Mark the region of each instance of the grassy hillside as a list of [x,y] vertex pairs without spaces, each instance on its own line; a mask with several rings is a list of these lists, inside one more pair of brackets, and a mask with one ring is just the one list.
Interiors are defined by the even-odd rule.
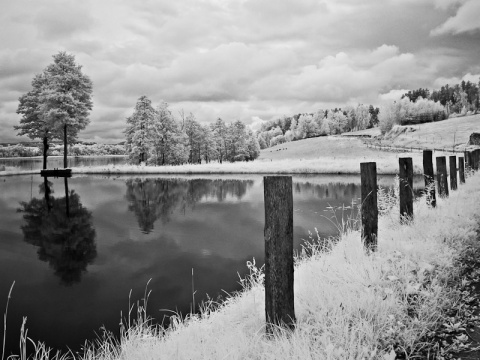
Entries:
[[361,136],[377,136],[381,134],[378,128],[343,134],[342,136],[334,136],[313,138],[281,144],[261,151],[260,160],[315,159],[325,157],[336,157],[337,159],[354,158],[368,159],[373,158],[381,158],[388,155],[366,146],[365,141],[372,144],[396,146],[404,148],[420,148],[431,149],[435,148],[450,149],[454,147],[455,138],[455,150],[464,150],[469,137],[472,132],[480,132],[480,114],[466,117],[454,118],[438,122],[406,126],[410,131],[401,133],[392,133],[380,139],[366,139]]
[[[472,132],[480,132],[480,114],[469,116],[449,119],[437,122],[414,125],[408,125],[395,130],[378,139],[374,140],[373,143],[378,144],[402,147],[440,148],[460,150],[464,150]],[[375,136],[380,135],[379,129],[371,129],[363,131],[343,135],[370,135]],[[401,130],[409,130],[404,132]]]

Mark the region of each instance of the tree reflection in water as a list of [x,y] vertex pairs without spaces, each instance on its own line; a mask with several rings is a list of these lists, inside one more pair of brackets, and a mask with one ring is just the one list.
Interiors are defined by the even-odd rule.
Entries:
[[92,263],[96,256],[95,231],[93,227],[91,212],[82,205],[78,194],[73,190],[68,190],[68,179],[64,178],[65,196],[56,198],[52,196],[53,192],[52,184],[45,176],[44,183],[40,185],[40,194],[44,194],[44,198],[33,198],[28,202],[21,202],[18,211],[22,212],[25,223],[21,228],[26,242],[38,247],[38,256],[40,260],[48,262],[54,270],[56,275],[60,277],[62,284],[69,285],[80,281],[82,273],[86,270],[88,264]]
[[231,180],[187,179],[143,179],[137,178],[126,180],[126,198],[129,203],[128,209],[135,213],[141,231],[148,234],[153,230],[155,221],[159,219],[164,223],[168,222],[172,213],[176,210],[183,212],[188,208],[194,208],[196,203],[205,198],[215,198],[218,202],[222,202],[229,196],[233,197],[239,200],[246,194],[248,188],[252,186],[254,182],[253,180]]

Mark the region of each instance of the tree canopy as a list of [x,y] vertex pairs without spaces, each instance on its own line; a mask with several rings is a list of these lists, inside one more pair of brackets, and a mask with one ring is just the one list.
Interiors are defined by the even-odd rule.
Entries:
[[89,123],[89,114],[93,106],[91,96],[93,86],[91,80],[82,71],[82,66],[76,64],[74,55],[61,52],[53,56],[53,63],[47,66],[42,73],[35,75],[32,81],[32,89],[20,97],[17,113],[22,115],[19,126],[13,127],[18,131],[18,135],[25,135],[32,139],[39,139],[43,140],[44,168],[46,168],[46,160],[49,143],[54,139],[63,139],[65,143],[76,139],[79,131],[84,129]]

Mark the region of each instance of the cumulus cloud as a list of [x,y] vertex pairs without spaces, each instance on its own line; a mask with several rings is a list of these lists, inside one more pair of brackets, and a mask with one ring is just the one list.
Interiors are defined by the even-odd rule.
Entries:
[[480,1],[476,0],[468,0],[463,3],[458,9],[455,15],[451,17],[445,22],[443,24],[432,30],[431,35],[440,35],[448,33],[459,34],[459,33],[479,31],[480,29]]
[[[281,0],[254,0],[228,1],[218,0],[152,1],[113,0],[76,2],[72,0],[18,0],[5,3],[0,16],[0,119],[1,141],[16,139],[13,127],[20,119],[15,113],[18,97],[29,89],[32,78],[52,61],[51,56],[61,50],[73,53],[94,85],[94,108],[91,114],[91,124],[79,135],[83,139],[112,142],[122,140],[126,117],[131,114],[136,101],[142,95],[148,95],[155,104],[166,99],[175,115],[182,110],[193,113],[200,122],[210,122],[219,117],[227,121],[239,119],[254,127],[264,120],[357,102],[373,104],[401,90],[435,86],[441,79],[459,79],[466,73],[476,74],[480,72],[471,34],[464,34],[476,27],[465,12],[476,12],[476,0],[387,0],[378,7],[378,0]],[[442,36],[429,36],[435,27]]]

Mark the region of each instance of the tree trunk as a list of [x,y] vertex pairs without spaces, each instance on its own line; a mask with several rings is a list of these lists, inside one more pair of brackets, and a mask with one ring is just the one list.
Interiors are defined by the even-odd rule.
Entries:
[[43,139],[43,168],[44,170],[47,169],[47,152],[49,147],[48,142],[48,140],[46,136],[44,136]]
[[64,124],[64,168],[67,168],[67,124]]

